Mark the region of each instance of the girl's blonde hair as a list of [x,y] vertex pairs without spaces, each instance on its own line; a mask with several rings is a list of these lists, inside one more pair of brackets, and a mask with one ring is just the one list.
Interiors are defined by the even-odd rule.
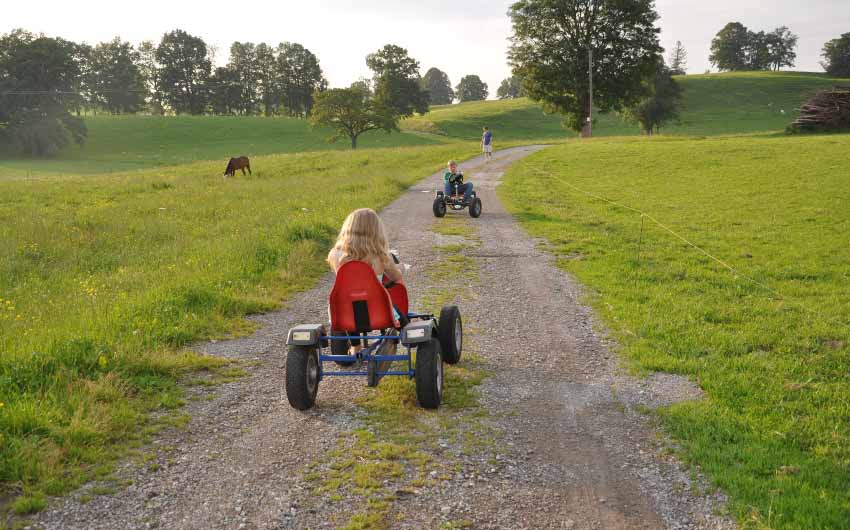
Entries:
[[345,220],[334,247],[331,251],[328,258],[329,264],[334,265],[330,257],[336,254],[340,258],[339,262],[346,261],[382,262],[389,253],[389,246],[383,222],[373,209],[364,208],[353,211]]

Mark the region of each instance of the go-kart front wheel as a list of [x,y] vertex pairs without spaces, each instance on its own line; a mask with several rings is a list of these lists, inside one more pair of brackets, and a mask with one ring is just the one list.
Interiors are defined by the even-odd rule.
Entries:
[[444,198],[439,197],[434,200],[432,208],[435,217],[440,218],[444,217],[446,213],[446,204]]
[[286,392],[288,400],[292,407],[299,410],[307,410],[313,407],[318,390],[319,382],[319,361],[317,348],[313,346],[300,346],[294,345],[289,347],[286,363]]
[[433,336],[429,341],[419,345],[416,352],[415,375],[415,383],[418,402],[424,409],[435,409],[439,407],[442,401],[443,381],[443,368],[439,340]]
[[473,218],[480,218],[482,211],[482,203],[479,198],[475,197],[472,201],[469,207],[469,215]]
[[461,315],[457,306],[444,306],[440,313],[438,325],[438,332],[443,361],[451,365],[457,364],[460,360],[462,351],[462,332],[463,332]]

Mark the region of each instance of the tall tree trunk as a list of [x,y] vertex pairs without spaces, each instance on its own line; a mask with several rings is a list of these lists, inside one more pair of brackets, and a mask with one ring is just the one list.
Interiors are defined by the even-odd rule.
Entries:
[[351,145],[352,149],[356,149],[357,147],[357,140],[358,136],[356,135],[351,135]]

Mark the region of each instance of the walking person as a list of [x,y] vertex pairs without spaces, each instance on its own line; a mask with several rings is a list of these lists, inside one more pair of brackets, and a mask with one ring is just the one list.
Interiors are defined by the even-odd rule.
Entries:
[[492,159],[493,150],[492,137],[492,133],[486,125],[483,129],[483,133],[481,143],[482,148],[484,155],[486,161]]

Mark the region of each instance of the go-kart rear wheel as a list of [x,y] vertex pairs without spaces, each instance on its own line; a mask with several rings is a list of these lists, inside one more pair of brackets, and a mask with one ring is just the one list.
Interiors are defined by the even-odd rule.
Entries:
[[446,306],[441,309],[438,325],[438,331],[443,361],[451,365],[457,364],[460,360],[462,351],[462,321],[459,309],[455,306]]
[[416,352],[415,375],[416,394],[420,406],[426,409],[435,409],[439,407],[442,401],[443,381],[443,366],[440,351],[440,343],[436,337],[432,337],[428,342],[419,345]]
[[443,198],[438,197],[434,200],[432,208],[435,217],[440,218],[444,217],[446,213],[446,204]]
[[479,198],[475,197],[472,201],[469,207],[469,215],[473,218],[480,218],[482,211],[482,203]]
[[288,352],[286,363],[286,392],[288,400],[293,408],[300,410],[307,410],[313,407],[318,390],[319,382],[319,360],[317,348],[313,346],[290,346]]
[[[350,340],[330,340],[331,354],[333,355],[349,355]],[[336,364],[342,367],[350,367],[356,363],[353,361],[335,361]],[[348,332],[336,331],[332,331],[331,336],[341,336],[348,335]]]

